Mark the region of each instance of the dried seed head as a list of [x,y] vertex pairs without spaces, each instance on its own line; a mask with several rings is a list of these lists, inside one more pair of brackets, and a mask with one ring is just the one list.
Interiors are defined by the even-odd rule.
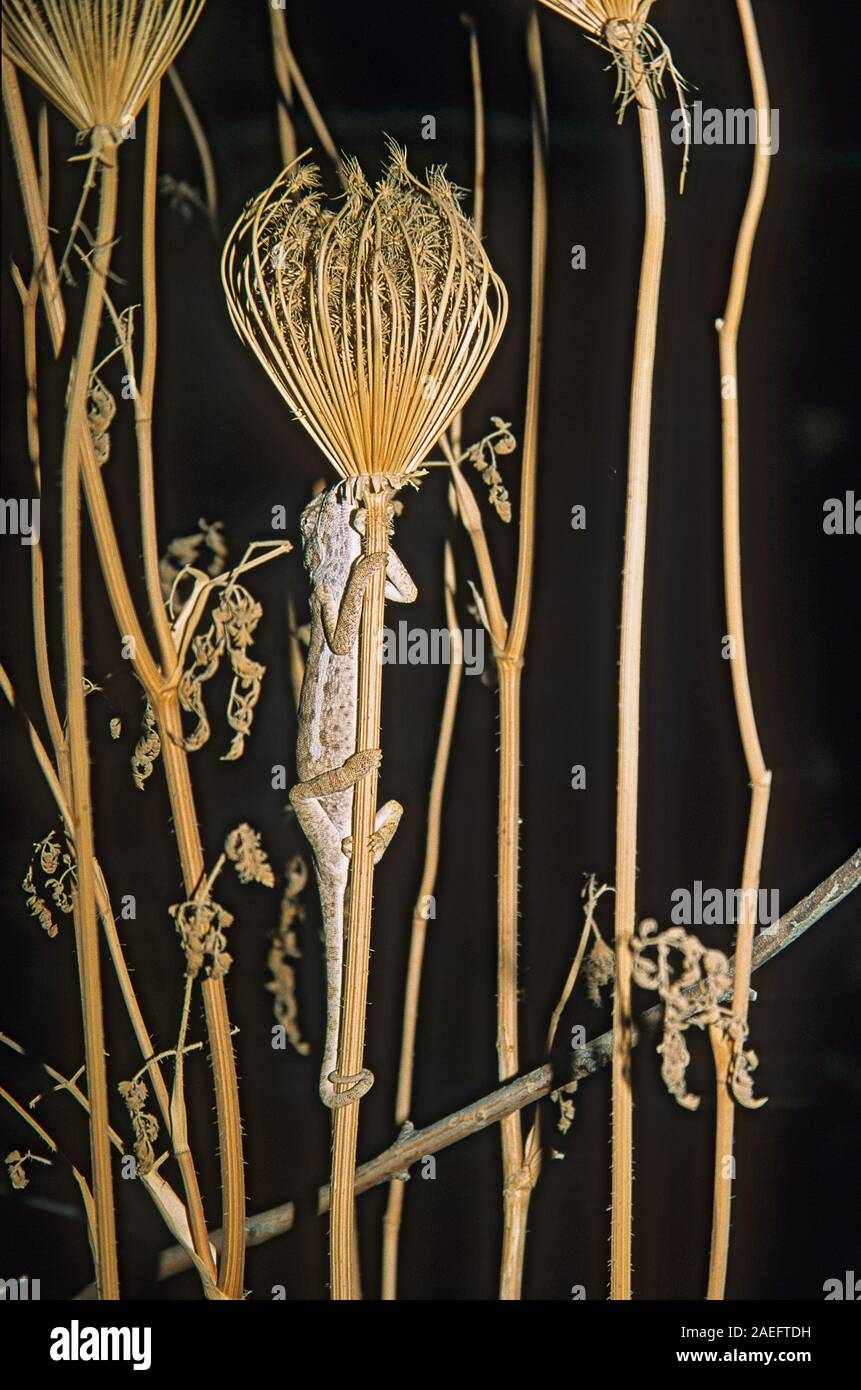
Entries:
[[339,209],[327,206],[316,167],[293,163],[246,209],[226,241],[221,274],[234,327],[256,354],[293,411],[343,477],[363,474],[401,477],[415,471],[476,386],[499,339],[508,310],[505,288],[493,271],[477,233],[460,208],[460,193],[437,168],[427,171],[424,184],[408,171],[405,152],[390,142],[388,166],[374,189],[354,159],[344,161],[345,192]]
[[151,91],[173,61],[196,22],[205,0],[104,0],[3,0],[3,52],[23,70],[82,133],[99,127],[117,133],[137,116]]
[[645,24],[654,0],[541,0],[550,8],[570,19],[592,36],[602,37],[621,33],[620,25],[640,27]]

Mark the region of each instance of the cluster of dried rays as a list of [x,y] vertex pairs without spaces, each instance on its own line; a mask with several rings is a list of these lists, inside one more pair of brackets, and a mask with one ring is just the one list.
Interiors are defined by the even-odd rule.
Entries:
[[326,206],[317,167],[294,162],[246,209],[227,240],[223,261],[223,278],[231,317],[241,337],[248,342],[299,419],[343,477],[359,474],[400,476],[417,469],[480,377],[504,326],[508,299],[472,224],[460,207],[461,192],[437,169],[429,170],[424,184],[409,171],[404,151],[391,143],[389,164],[373,189],[354,159],[343,163],[345,195],[338,211]]

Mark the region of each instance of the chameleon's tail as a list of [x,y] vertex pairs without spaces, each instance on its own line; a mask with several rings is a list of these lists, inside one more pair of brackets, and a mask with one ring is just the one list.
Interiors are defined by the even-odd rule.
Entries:
[[[342,1002],[345,884],[342,890],[332,895],[334,900],[331,904],[333,920],[326,924],[326,1033],[323,1062],[320,1076],[319,1091],[321,1099],[328,1108],[336,1108],[359,1101],[374,1085],[374,1075],[366,1068],[355,1076],[341,1077],[337,1071]],[[334,1091],[336,1085],[347,1085],[348,1089]]]

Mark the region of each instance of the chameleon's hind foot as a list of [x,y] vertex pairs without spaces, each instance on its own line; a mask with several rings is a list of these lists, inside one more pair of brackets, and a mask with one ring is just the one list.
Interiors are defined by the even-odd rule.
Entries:
[[[370,838],[370,847],[375,865],[379,863],[395,834],[403,813],[403,806],[395,800],[389,800],[377,811],[376,828]],[[353,836],[344,837],[341,846],[342,852],[348,859],[353,855]]]
[[331,1102],[331,1108],[338,1108],[356,1103],[366,1095],[373,1085],[375,1080],[374,1074],[365,1067],[361,1072],[353,1076],[344,1076],[336,1071],[330,1072],[326,1080],[333,1086],[346,1085],[349,1089],[334,1093]]

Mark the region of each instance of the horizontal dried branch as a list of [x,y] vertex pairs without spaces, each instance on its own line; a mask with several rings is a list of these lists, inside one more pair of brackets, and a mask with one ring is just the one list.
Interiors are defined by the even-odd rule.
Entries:
[[[612,1032],[606,1032],[574,1052],[572,1062],[573,1077],[556,1078],[549,1062],[512,1081],[488,1095],[419,1131],[406,1126],[393,1145],[356,1170],[356,1195],[406,1172],[412,1163],[463,1140],[549,1094],[556,1087],[581,1081],[609,1064],[612,1054]],[[759,932],[754,944],[752,969],[757,970],[802,936],[861,884],[861,846],[847,860],[777,922]],[[258,1245],[289,1230],[294,1223],[295,1205],[291,1201],[246,1219],[246,1246]],[[157,1278],[167,1279],[189,1268],[191,1261],[185,1249],[178,1245],[161,1253]],[[661,1022],[661,1006],[655,1006],[638,1017],[634,1045],[655,1033]],[[318,1212],[323,1215],[329,1208],[329,1185],[319,1188]],[[95,1285],[89,1285],[77,1298],[95,1298]],[[221,1232],[210,1235],[215,1248],[220,1248]],[[730,974],[734,969],[734,959],[729,964]]]

